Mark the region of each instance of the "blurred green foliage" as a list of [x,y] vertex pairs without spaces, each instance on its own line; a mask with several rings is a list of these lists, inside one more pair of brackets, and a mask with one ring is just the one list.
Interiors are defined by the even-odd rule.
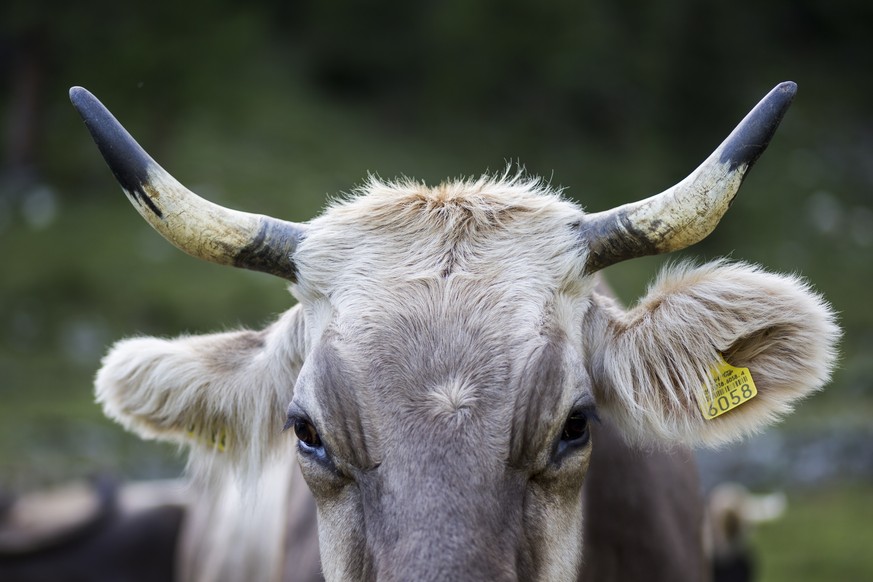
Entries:
[[761,582],[820,582],[869,580],[873,569],[873,555],[869,550],[870,541],[873,536],[873,506],[870,502],[869,486],[848,484],[824,491],[809,491],[789,496],[788,512],[780,519],[760,526],[753,536],[753,542],[756,548],[756,563]]
[[[180,468],[172,450],[140,443],[103,419],[91,396],[91,377],[107,344],[136,333],[166,335],[263,324],[292,303],[280,280],[199,263],[171,248],[130,210],[65,96],[71,84],[92,90],[164,166],[205,197],[229,206],[301,221],[316,215],[328,197],[351,189],[371,171],[385,177],[409,175],[434,183],[448,177],[498,171],[517,161],[595,211],[655,193],[685,177],[773,85],[788,78],[799,82],[799,95],[775,139],[715,235],[683,254],[700,259],[725,255],[807,275],[840,311],[846,331],[841,370],[830,389],[803,406],[793,423],[803,423],[823,408],[836,425],[852,410],[870,410],[873,336],[867,290],[873,278],[869,255],[873,239],[873,78],[871,74],[873,3],[859,1],[696,2],[687,0],[542,1],[282,2],[94,0],[82,2],[10,2],[0,6],[0,110],[4,111],[4,154],[0,186],[0,246],[4,255],[0,300],[0,486],[16,488],[109,469],[130,476],[173,474]],[[666,259],[659,256],[613,267],[610,278],[623,298],[633,300]],[[855,415],[852,422],[869,423],[868,415]]]

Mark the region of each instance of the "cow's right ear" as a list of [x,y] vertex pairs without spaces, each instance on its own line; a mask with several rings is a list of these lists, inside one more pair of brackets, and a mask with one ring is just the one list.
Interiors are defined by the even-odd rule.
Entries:
[[305,334],[303,310],[298,306],[290,310],[271,326],[261,331],[238,331],[199,336],[187,336],[171,339],[145,337],[123,340],[114,345],[104,359],[95,381],[97,399],[103,406],[106,414],[143,438],[173,441],[191,446],[195,449],[238,461],[260,462],[282,442],[292,440],[281,435],[286,408],[292,397],[293,387],[303,361]]

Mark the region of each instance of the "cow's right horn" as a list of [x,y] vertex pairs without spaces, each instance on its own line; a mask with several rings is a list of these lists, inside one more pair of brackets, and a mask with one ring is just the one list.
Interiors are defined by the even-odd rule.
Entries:
[[588,215],[581,226],[581,234],[587,243],[589,252],[585,271],[591,273],[615,263],[632,258],[681,250],[700,241],[711,233],[729,207],[748,171],[766,148],[796,92],[796,85],[792,82],[783,82],[770,91],[740,123],[722,144],[690,175],[678,184],[655,196],[606,211]]
[[71,101],[82,117],[96,144],[125,193],[145,220],[171,243],[192,256],[212,262],[264,272],[295,281],[294,252],[306,229],[303,225],[225,208],[205,200],[183,186],[151,158],[98,100],[84,88],[74,86],[70,91]]

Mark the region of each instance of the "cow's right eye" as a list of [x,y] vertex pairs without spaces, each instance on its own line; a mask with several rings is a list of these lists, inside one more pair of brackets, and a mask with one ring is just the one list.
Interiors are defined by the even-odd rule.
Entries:
[[318,449],[322,447],[321,440],[317,431],[310,421],[304,418],[296,418],[293,424],[295,434],[301,444],[310,449]]

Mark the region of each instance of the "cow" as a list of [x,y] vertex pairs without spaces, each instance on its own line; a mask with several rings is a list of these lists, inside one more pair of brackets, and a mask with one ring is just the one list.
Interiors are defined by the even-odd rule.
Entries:
[[785,494],[781,492],[766,494],[752,494],[741,483],[727,482],[718,485],[709,492],[706,499],[704,527],[704,545],[712,567],[712,582],[749,582],[757,578],[756,556],[749,539],[750,534],[757,525],[777,520],[785,513],[787,502]]
[[187,487],[179,480],[138,482],[117,485],[114,480],[102,477],[93,484],[77,482],[43,491],[32,492],[14,499],[4,508],[0,507],[0,579],[5,582],[92,581],[165,582],[173,576],[176,567],[177,543],[185,511],[190,502]]
[[[521,172],[450,181],[431,187],[410,179],[386,182],[375,177],[307,223],[298,223],[224,208],[196,196],[156,163],[93,95],[79,87],[70,90],[71,99],[129,201],[149,224],[179,249],[206,261],[269,273],[286,280],[298,303],[266,328],[169,339],[144,337],[121,340],[107,353],[95,381],[96,397],[106,414],[142,437],[188,445],[191,475],[203,488],[197,536],[187,535],[182,578],[276,580],[295,569],[284,560],[290,496],[302,476],[315,501],[321,564],[326,580],[508,580],[640,579],[658,556],[642,560],[621,542],[632,541],[636,515],[651,548],[666,540],[692,540],[684,551],[691,563],[681,579],[704,579],[699,537],[700,501],[684,476],[672,489],[670,467],[692,467],[685,447],[719,445],[756,432],[789,412],[796,401],[821,388],[832,374],[840,331],[832,308],[800,276],[776,274],[744,262],[679,263],[666,267],[635,306],[626,310],[601,290],[600,271],[623,260],[684,249],[706,237],[723,217],[748,171],[765,149],[797,90],[792,82],[777,85],[693,173],[659,195],[589,214],[544,182]],[[618,469],[597,474],[599,487],[581,495],[587,474],[596,461]],[[662,500],[670,502],[661,530],[657,507],[633,507]],[[604,510],[614,511],[586,527],[585,514]],[[689,516],[669,515],[684,499]],[[646,471],[617,473],[638,461]]]

